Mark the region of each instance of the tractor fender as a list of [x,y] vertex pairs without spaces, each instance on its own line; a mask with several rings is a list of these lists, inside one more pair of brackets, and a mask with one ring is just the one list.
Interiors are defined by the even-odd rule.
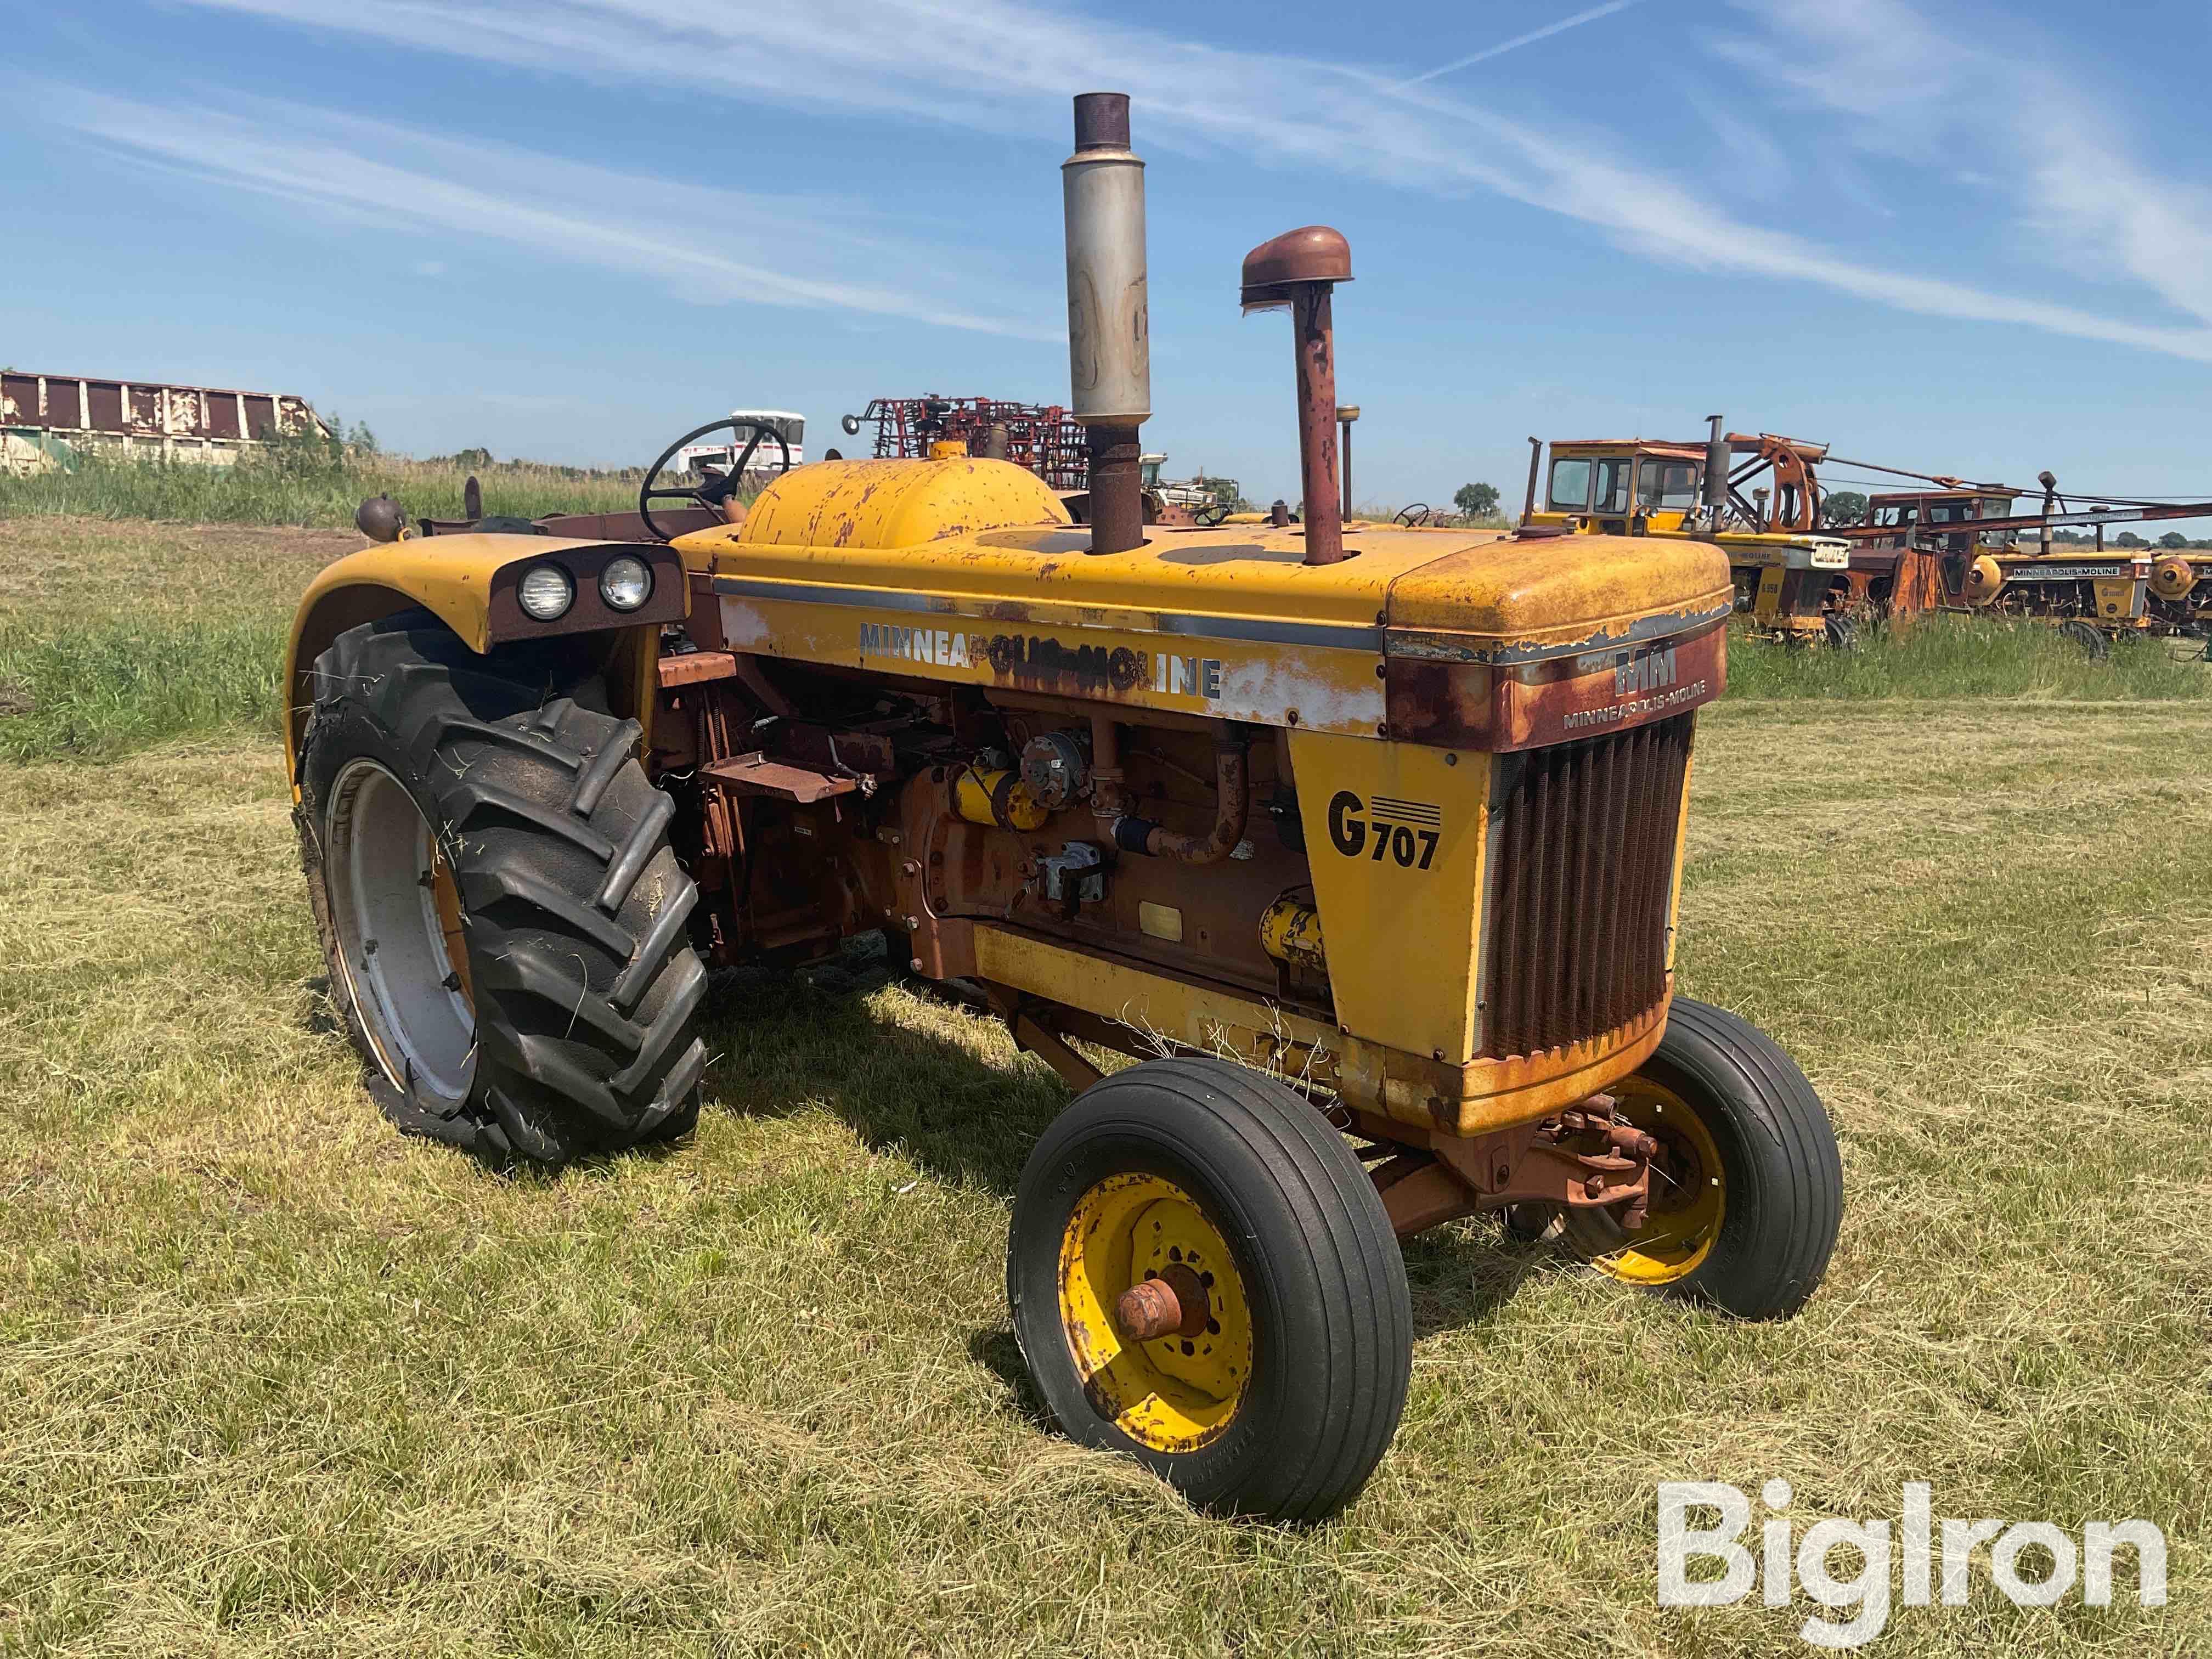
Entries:
[[[602,541],[500,532],[466,532],[374,544],[331,563],[310,583],[295,613],[287,655],[285,742],[288,775],[296,785],[301,744],[315,694],[304,680],[320,654],[346,629],[411,608],[425,608],[479,654],[509,640],[588,632],[609,633],[618,652],[633,659],[624,674],[610,674],[610,690],[628,685],[641,707],[614,711],[644,720],[649,715],[659,626],[688,615],[688,586],[678,554],[665,544]],[[513,593],[524,568],[549,560],[561,564],[574,582],[575,598],[569,612],[552,623],[537,623],[520,611]],[[654,577],[652,595],[640,611],[616,613],[599,597],[598,575],[610,560],[624,554],[647,561]]]

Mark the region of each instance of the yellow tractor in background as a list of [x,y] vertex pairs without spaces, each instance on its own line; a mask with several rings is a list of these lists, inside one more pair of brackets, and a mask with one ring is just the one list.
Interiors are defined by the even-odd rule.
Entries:
[[1673,994],[1675,927],[1697,708],[1721,693],[1732,591],[1726,555],[1706,542],[1644,536],[1508,538],[1344,523],[1336,479],[1332,289],[1352,274],[1344,238],[1310,226],[1256,247],[1243,268],[1244,307],[1291,313],[1305,509],[1301,525],[1146,526],[1138,427],[1150,414],[1143,182],[1122,94],[1076,99],[1076,151],[1063,165],[1074,411],[1090,436],[1088,524],[1030,471],[945,444],[931,458],[825,462],[779,470],[739,524],[725,523],[731,471],[686,486],[648,476],[635,528],[411,535],[387,502],[364,515],[378,543],[325,570],[301,605],[288,665],[297,827],[337,1003],[377,1100],[398,1126],[498,1161],[549,1164],[683,1133],[698,1114],[709,1062],[696,1027],[712,964],[818,959],[853,936],[883,931],[916,977],[969,984],[1079,1093],[1038,1143],[1014,1194],[1007,1266],[1012,1323],[1045,1404],[1072,1437],[1135,1455],[1212,1510],[1312,1519],[1349,1502],[1385,1452],[1405,1401],[1413,1332],[1399,1239],[1478,1212],[1507,1212],[1628,1284],[1687,1295],[1747,1319],[1790,1315],[1815,1291],[1835,1243],[1842,1196],[1837,1147],[1822,1104],[1790,1057],[1741,1018]]
[[[1710,437],[1701,444],[1648,440],[1554,441],[1546,471],[1543,441],[1532,437],[1528,495],[1521,527],[1555,534],[1692,538],[1723,550],[1728,560],[1738,608],[1763,632],[1793,644],[1850,644],[1857,612],[1850,603],[1851,544],[1820,531],[1820,497],[1812,469],[1826,455],[1825,448],[1771,434],[1723,434],[1722,416],[1711,416]],[[1771,471],[1771,487],[1751,486],[1748,475]]]
[[[1706,541],[1727,552],[1739,611],[1759,633],[1793,644],[1853,645],[1863,623],[1904,623],[1941,609],[2048,623],[2094,655],[2107,654],[2114,640],[2155,635],[2212,636],[2212,553],[2105,544],[2106,530],[2118,524],[2212,517],[2212,501],[2167,501],[2063,495],[2051,472],[2039,473],[2040,511],[2015,514],[2021,489],[1833,458],[1828,446],[1772,434],[1725,433],[1717,415],[1701,443],[1638,439],[1553,441],[1547,470],[1544,441],[1533,436],[1523,533],[1682,537]],[[1826,465],[1890,475],[1936,487],[1872,495],[1863,524],[1829,525],[1819,469]],[[2094,529],[2094,546],[2053,541],[2055,533]]]

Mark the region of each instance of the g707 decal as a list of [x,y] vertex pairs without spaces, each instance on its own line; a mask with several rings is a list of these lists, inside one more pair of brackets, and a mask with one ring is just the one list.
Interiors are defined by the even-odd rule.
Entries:
[[1337,852],[1349,858],[1364,855],[1379,863],[1389,859],[1403,868],[1428,871],[1441,840],[1441,808],[1431,804],[1377,795],[1370,804],[1350,790],[1340,790],[1330,800],[1328,816],[1329,837]]

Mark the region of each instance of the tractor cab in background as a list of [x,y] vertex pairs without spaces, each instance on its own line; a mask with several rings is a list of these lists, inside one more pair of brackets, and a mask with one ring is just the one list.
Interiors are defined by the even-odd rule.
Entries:
[[1679,532],[1698,505],[1705,458],[1701,446],[1637,440],[1626,441],[1554,441],[1540,510],[1532,498],[1523,520],[1600,533],[1642,533],[1653,528]]
[[[1604,440],[1553,441],[1547,467],[1542,441],[1533,438],[1528,492],[1522,533],[1642,535],[1711,539],[1728,553],[1740,611],[1749,612],[1765,631],[1795,641],[1840,640],[1848,633],[1851,553],[1847,543],[1817,533],[1822,506],[1815,471],[1826,447],[1775,435],[1716,433],[1706,441]],[[1870,568],[1860,574],[1866,582],[1891,574]],[[1893,555],[1871,556],[1869,565],[1895,563]],[[1728,471],[1708,485],[1708,475],[1724,465]]]
[[[1870,529],[1894,532],[1869,538],[1867,545],[1881,547],[1903,547],[1914,539],[1911,531],[1969,520],[2008,517],[2017,498],[2014,494],[1970,490],[1936,490],[1869,495],[1867,524]],[[1965,532],[1941,537],[1947,552],[1969,554],[1978,539],[1983,547],[2008,550],[2013,544],[2013,536],[2003,531]]]
[[[727,473],[734,461],[744,456],[743,487],[757,489],[788,467],[804,463],[805,416],[793,411],[741,409],[732,411],[728,422],[737,428],[728,441],[697,443],[682,447],[672,459],[674,470],[701,476]],[[744,433],[757,431],[774,434],[782,444],[754,442],[749,447],[739,441]]]

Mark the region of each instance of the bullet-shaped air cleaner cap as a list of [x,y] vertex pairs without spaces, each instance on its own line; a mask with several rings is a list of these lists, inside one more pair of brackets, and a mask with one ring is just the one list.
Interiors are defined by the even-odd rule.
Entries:
[[1243,263],[1241,304],[1246,312],[1287,305],[1296,287],[1318,283],[1331,283],[1352,280],[1347,239],[1331,227],[1313,225],[1286,232],[1249,251]]

